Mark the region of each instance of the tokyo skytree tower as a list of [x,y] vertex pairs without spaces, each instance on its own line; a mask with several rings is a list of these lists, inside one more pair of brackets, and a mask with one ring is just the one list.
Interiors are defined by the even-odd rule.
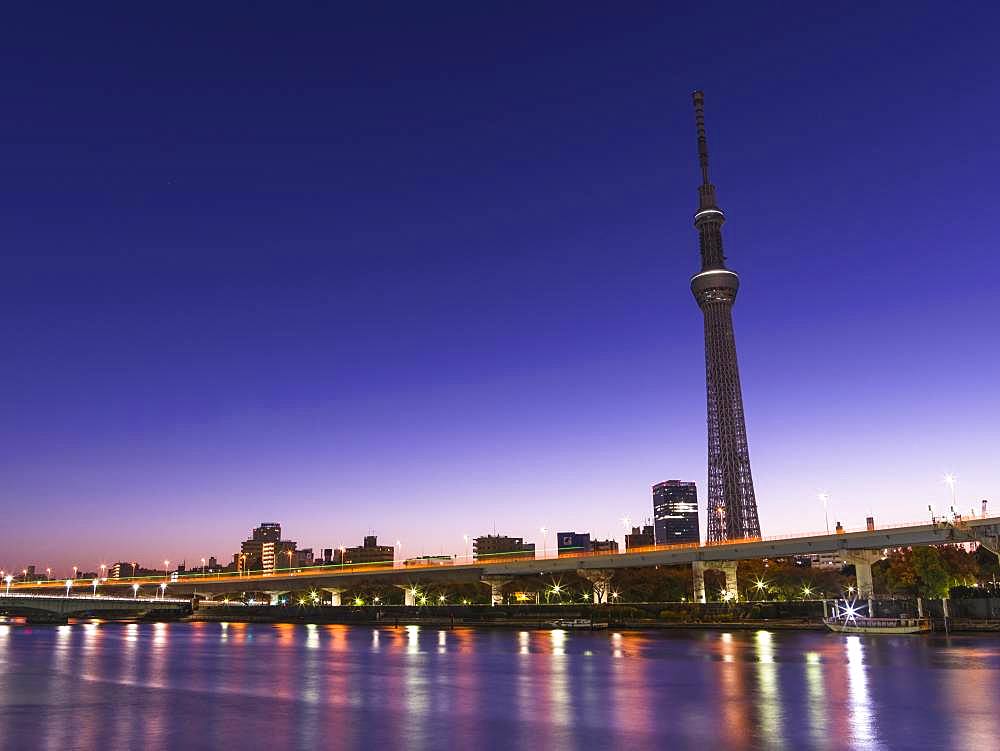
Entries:
[[701,270],[691,278],[691,289],[704,316],[706,367],[708,449],[708,499],[707,542],[715,542],[760,537],[760,528],[752,478],[732,318],[732,309],[739,286],[739,275],[726,268],[722,242],[723,211],[716,205],[715,186],[709,181],[707,140],[704,122],[704,93],[697,91],[693,93],[698,139],[698,149],[702,181],[699,187],[699,207],[694,216],[694,225],[699,234]]

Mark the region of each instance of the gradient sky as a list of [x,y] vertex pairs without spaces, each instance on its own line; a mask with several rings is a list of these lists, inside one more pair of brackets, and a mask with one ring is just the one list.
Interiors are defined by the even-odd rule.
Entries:
[[761,527],[765,535],[823,529],[819,490],[831,493],[831,519],[860,527],[870,509],[882,523],[925,519],[927,504],[950,505],[942,473],[956,472],[961,508],[1000,497],[997,211],[1000,152],[996,38],[1000,11],[985,4],[862,8],[840,3],[799,15],[789,4],[713,5],[671,11],[666,3],[445,3],[313,4],[300,3],[8,7],[0,36],[0,218],[3,227],[0,278],[0,567],[82,565],[122,559],[227,559],[260,520],[276,520],[303,546],[353,545],[371,529],[407,554],[463,552],[462,536],[495,530],[540,542],[540,526],[621,537],[620,518],[651,515],[650,484],[667,478],[696,480],[705,505],[705,398],[701,315],[687,285],[699,262],[693,218],[698,174],[690,91],[704,88],[713,176],[726,217],[726,254],[744,283],[734,313]]

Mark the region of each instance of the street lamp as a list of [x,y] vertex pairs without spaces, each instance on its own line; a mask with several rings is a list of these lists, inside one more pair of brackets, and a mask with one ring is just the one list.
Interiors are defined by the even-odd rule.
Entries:
[[291,569],[292,567],[292,559],[295,551],[289,550],[286,553],[288,557],[288,568]]
[[465,561],[468,562],[470,561],[469,550],[469,541],[470,539],[468,534],[463,534],[463,538],[465,545]]
[[803,596],[805,597],[809,597],[812,593],[812,589],[807,585],[803,586]]
[[75,565],[73,565],[73,578],[75,579],[77,575],[78,567]]
[[99,583],[99,578],[94,578],[91,583],[93,588],[93,596],[96,597],[96,593],[97,587]]
[[165,599],[165,591],[167,587],[167,583],[163,581],[160,585],[161,595],[161,599]]
[[4,578],[6,586],[6,590],[5,594],[9,596],[9,592],[11,581],[12,583],[13,578],[9,573]]
[[829,494],[825,492],[820,492],[818,495],[818,499],[823,503],[825,522],[826,533],[829,534],[830,530],[829,530],[828,507]]
[[542,536],[543,550],[543,559],[547,557],[547,528],[543,525],[540,530]]
[[51,568],[47,566],[46,571],[46,579],[49,580],[51,579]]
[[134,583],[132,586],[133,591],[135,600],[136,599],[138,599],[138,593],[140,586],[138,583]]
[[73,580],[68,578],[65,582],[66,592],[66,596],[69,597],[70,595],[70,590],[73,585]]
[[943,478],[943,482],[948,485],[951,491],[952,501],[952,512],[954,513],[957,502],[957,477],[952,473],[946,473]]

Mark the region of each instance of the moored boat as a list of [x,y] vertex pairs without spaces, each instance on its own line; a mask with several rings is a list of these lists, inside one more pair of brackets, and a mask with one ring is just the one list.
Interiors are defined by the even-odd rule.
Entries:
[[609,627],[608,622],[595,622],[585,618],[578,618],[576,619],[557,619],[552,621],[547,624],[554,629],[589,629],[593,630],[600,629],[605,629]]
[[836,616],[823,619],[824,623],[830,630],[841,633],[864,634],[914,634],[931,632],[933,628],[929,618],[904,617],[892,618],[874,618],[862,616],[841,614]]

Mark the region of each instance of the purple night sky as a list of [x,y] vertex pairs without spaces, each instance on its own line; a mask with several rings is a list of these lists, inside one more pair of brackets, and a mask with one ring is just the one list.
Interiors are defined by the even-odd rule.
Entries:
[[401,4],[365,8],[191,3],[164,13],[156,6],[10,7],[4,14],[0,147],[3,238],[0,433],[1,567],[89,567],[124,559],[228,559],[258,521],[275,520],[302,546],[354,545],[371,529],[408,555],[464,551],[462,533],[504,532],[540,543],[539,527],[582,531],[622,539],[621,518],[651,515],[650,484],[670,477],[697,481],[704,515],[706,450],[702,320],[687,283],[700,262],[693,221],[698,173],[690,90],[704,88],[713,179],[726,217],[726,253],[743,284],[734,314],[761,526],[765,536],[824,528],[818,491],[830,492],[831,525],[920,520],[951,503],[941,475],[956,472],[961,509],[1000,499],[996,205],[1000,152],[995,37],[1000,11],[985,5],[854,9],[842,4],[796,16],[789,5],[706,6],[671,13],[662,2],[612,6],[556,2],[539,5]]

